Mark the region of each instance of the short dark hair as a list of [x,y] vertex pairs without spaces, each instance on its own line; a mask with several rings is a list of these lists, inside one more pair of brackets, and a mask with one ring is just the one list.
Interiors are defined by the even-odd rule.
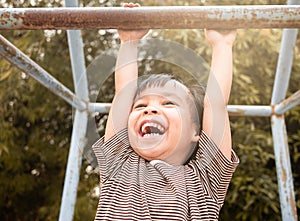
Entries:
[[[155,87],[163,87],[169,82],[173,80],[178,82],[184,85],[189,91],[190,92],[193,103],[190,104],[191,107],[195,105],[196,111],[197,112],[193,114],[193,119],[196,124],[199,135],[202,129],[202,123],[204,104],[205,89],[202,85],[195,83],[196,81],[189,80],[189,81],[184,82],[181,80],[172,75],[168,74],[152,74],[150,75],[146,75],[139,78],[139,81],[137,89],[135,96],[135,98],[143,91],[148,88]],[[193,112],[194,108],[192,108]]]

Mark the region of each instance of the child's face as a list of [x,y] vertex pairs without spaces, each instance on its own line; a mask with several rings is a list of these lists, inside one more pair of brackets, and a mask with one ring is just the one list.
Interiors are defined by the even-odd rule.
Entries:
[[128,124],[129,137],[130,143],[134,150],[142,157],[147,160],[159,159],[174,165],[179,165],[184,163],[193,151],[191,147],[193,143],[198,141],[199,137],[196,130],[195,122],[192,121],[191,95],[188,94],[188,89],[179,82],[172,80],[163,87],[154,87],[148,88],[141,92],[136,99],[129,117]]

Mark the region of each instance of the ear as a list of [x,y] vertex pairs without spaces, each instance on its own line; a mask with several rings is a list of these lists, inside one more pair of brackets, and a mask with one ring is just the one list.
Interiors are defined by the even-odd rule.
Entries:
[[193,143],[194,142],[198,142],[200,139],[200,135],[196,133],[195,133],[192,138]]
[[193,125],[193,133],[192,142],[198,142],[200,140],[200,136],[198,132],[197,126],[194,124]]

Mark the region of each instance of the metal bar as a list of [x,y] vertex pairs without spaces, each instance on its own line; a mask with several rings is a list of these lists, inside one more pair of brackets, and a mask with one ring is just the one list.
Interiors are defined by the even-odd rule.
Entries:
[[111,103],[89,103],[88,109],[90,113],[98,112],[101,113],[108,113],[110,109],[111,105]]
[[238,28],[300,28],[300,6],[273,5],[265,6],[260,5],[258,6],[248,5],[246,6],[172,6],[150,7],[142,7],[131,9],[119,7],[75,8],[77,7],[65,8],[4,8],[0,9],[0,30],[15,29],[120,29],[138,29],[145,28],[154,29],[180,29],[203,28],[223,29]]
[[277,177],[278,186],[281,209],[282,221],[298,221],[297,215],[294,189],[293,184],[293,180],[290,162],[288,143],[286,128],[284,119],[284,115],[274,115],[271,117],[272,127],[273,142],[275,153],[275,157]]
[[[230,116],[254,116],[267,117],[271,116],[273,111],[271,106],[263,105],[251,106],[253,105],[228,105],[227,108],[228,111]],[[96,112],[103,113],[108,113],[111,106],[111,103],[89,103],[88,109],[90,113]]]
[[74,84],[75,90],[75,94],[80,98],[86,101],[88,101],[89,100],[88,83],[86,74],[85,59],[83,48],[83,44],[81,34],[82,33],[78,30],[68,30],[67,32],[69,48],[71,60],[73,77]]
[[[281,215],[283,221],[294,221],[298,220],[297,215],[293,182],[292,170],[291,170],[289,149],[287,139],[288,141],[285,123],[283,115],[279,115],[273,114],[271,118],[271,125],[273,137],[276,168],[278,185],[279,196],[281,208]],[[283,32],[280,50],[274,84],[272,96],[271,101],[271,105],[276,105],[284,99],[286,95],[287,90],[291,72],[293,57],[293,53],[297,35],[299,31],[296,29],[284,29]],[[299,0],[292,0],[287,2],[290,4],[299,4],[300,2]]]
[[[80,170],[82,162],[82,156],[84,148],[86,144],[86,135],[88,120],[88,112],[80,112],[76,110],[75,115],[74,124],[72,132],[71,143],[66,171],[62,200],[60,209],[59,220],[62,221],[72,221],[73,219],[77,195],[77,191],[80,175]],[[83,44],[80,31],[76,30],[68,30],[67,33],[72,69],[73,78],[75,90],[76,95],[80,98],[87,102],[89,101],[88,86],[86,72],[84,53],[83,48]],[[78,6],[77,0],[65,0],[65,2],[67,7],[74,6]]]
[[278,104],[280,102],[285,98],[288,87],[291,72],[292,66],[294,49],[296,42],[298,31],[298,29],[284,29],[283,32],[281,44],[280,51],[277,64],[276,75],[273,87],[273,91],[272,95],[271,104],[274,105]]
[[227,108],[228,111],[230,116],[255,116],[264,117],[268,117],[272,115],[272,107],[270,106],[266,106],[262,105],[258,106],[246,105],[228,105]]
[[80,175],[80,171],[82,159],[82,155],[83,149],[86,144],[86,139],[82,135],[86,133],[86,124],[84,123],[88,121],[88,115],[86,111],[81,112],[76,109],[73,125],[70,148],[69,152],[65,178],[61,205],[59,217],[59,221],[72,221],[73,219],[75,204],[76,203],[77,191]]
[[41,67],[23,53],[6,39],[0,35],[0,55],[4,57],[8,61],[25,73],[36,79],[38,81],[44,86],[60,97],[79,110],[85,110],[87,106],[85,102],[80,99],[70,90],[53,77]]
[[297,92],[292,95],[288,98],[283,101],[279,104],[275,106],[275,113],[279,115],[282,114],[296,106],[300,104],[300,90],[297,91]]

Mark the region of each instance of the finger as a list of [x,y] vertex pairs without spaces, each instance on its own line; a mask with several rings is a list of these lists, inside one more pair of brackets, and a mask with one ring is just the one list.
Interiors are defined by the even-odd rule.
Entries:
[[134,5],[131,1],[130,3],[123,3],[123,5],[121,6],[128,8],[129,7],[130,8],[134,7]]
[[140,5],[138,3],[134,3],[130,2],[131,3],[127,3],[126,6],[127,7],[131,8],[135,7],[139,7]]
[[140,4],[139,3],[135,3],[129,2],[131,3],[123,3],[123,5],[122,6],[126,8],[129,8],[140,7]]
[[127,5],[131,8],[134,7],[134,3],[131,2]]

